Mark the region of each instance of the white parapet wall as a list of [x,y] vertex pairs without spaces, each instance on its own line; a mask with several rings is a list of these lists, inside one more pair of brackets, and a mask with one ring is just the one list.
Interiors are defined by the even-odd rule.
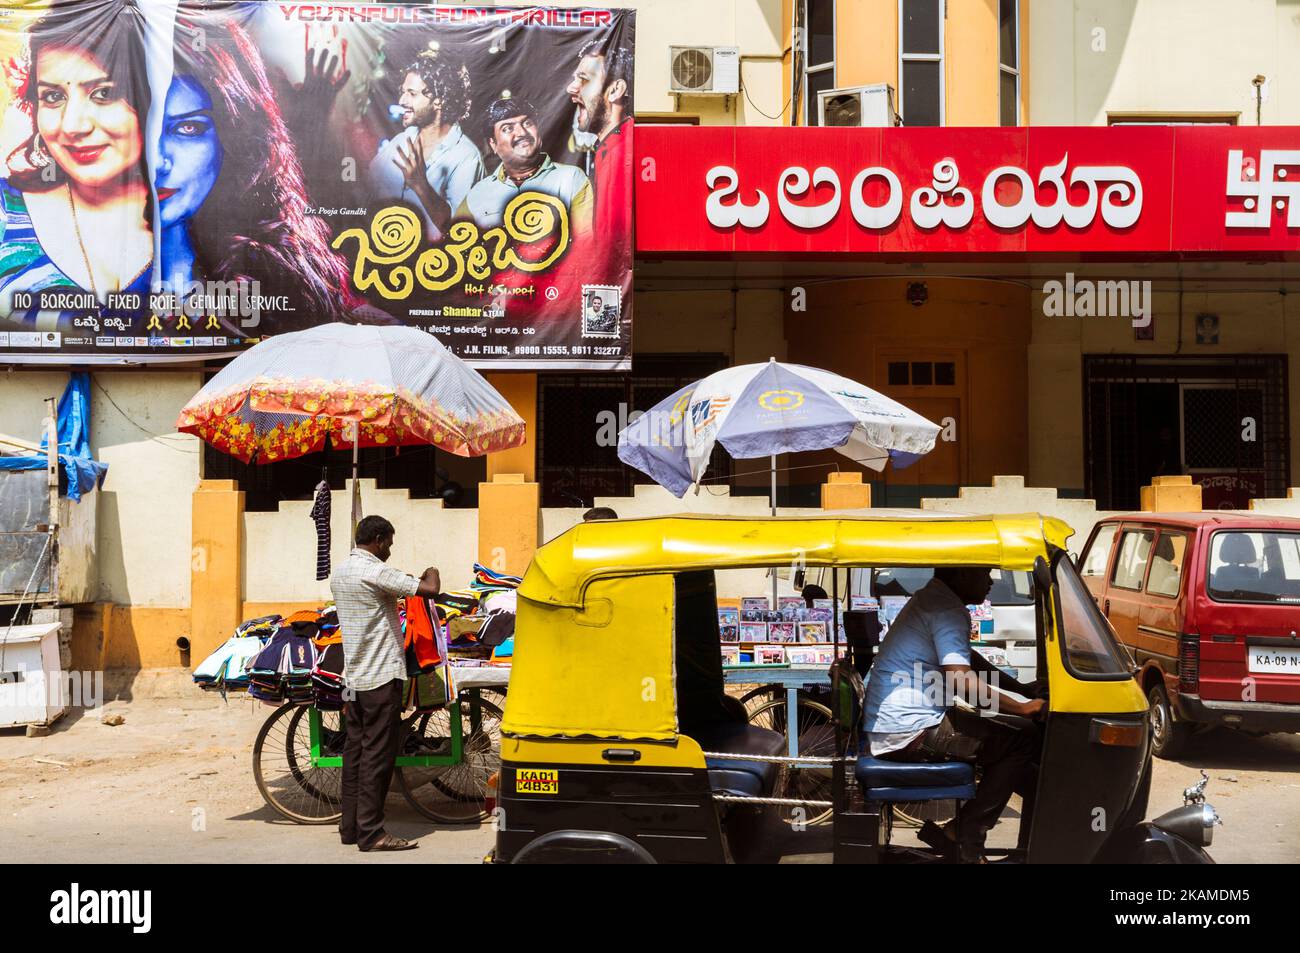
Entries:
[[1285,516],[1300,518],[1300,487],[1290,487],[1286,498],[1272,498],[1254,499],[1250,501],[1250,510],[1255,513],[1270,515]]
[[1075,530],[1068,542],[1069,551],[1077,555],[1086,542],[1096,522],[1114,513],[1107,511],[1099,511],[1092,499],[1060,498],[1055,488],[1026,487],[1024,476],[995,476],[990,487],[963,487],[956,498],[922,498],[922,509],[926,511],[969,515],[992,514],[1036,513],[1061,519]]
[[[445,589],[468,587],[477,555],[478,513],[477,509],[447,509],[439,499],[412,499],[406,490],[378,489],[374,479],[360,479],[362,515],[382,515],[396,527],[390,566],[418,575],[431,564],[440,568]],[[327,580],[315,580],[316,529],[310,514],[312,501],[286,501],[274,512],[245,512],[244,517],[243,550],[244,600],[250,602],[325,602],[330,598]],[[351,497],[350,488],[331,492],[331,567],[337,566],[348,555],[351,526]]]

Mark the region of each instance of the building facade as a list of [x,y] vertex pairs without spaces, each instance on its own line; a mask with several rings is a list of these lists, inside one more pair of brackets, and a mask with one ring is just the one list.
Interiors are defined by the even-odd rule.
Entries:
[[[868,474],[876,504],[912,506],[1011,474],[1065,497],[1092,498],[1102,510],[1136,507],[1138,488],[1160,473],[1187,472],[1206,484],[1207,505],[1243,505],[1300,484],[1300,313],[1288,293],[1300,290],[1292,255],[1106,253],[1042,256],[960,243],[941,253],[864,253],[828,244],[767,254],[698,254],[688,248],[639,249],[635,275],[634,363],[632,373],[489,373],[489,378],[529,422],[528,444],[481,460],[377,453],[363,458],[363,505],[398,525],[395,565],[442,564],[449,583],[465,583],[475,558],[521,572],[535,544],[571,525],[597,498],[625,512],[764,506],[766,466],[717,459],[705,492],[680,503],[648,492],[603,435],[691,380],[724,366],[776,358],[831,369],[892,396],[946,427],[935,452],[910,469]],[[1300,140],[1300,27],[1285,0],[1130,0],[637,0],[637,128],[778,128],[796,160],[812,166],[821,145],[844,133],[815,126],[877,122],[882,109],[907,128],[932,127],[974,156],[1026,127],[1094,127],[1103,147],[1111,126],[1269,126]],[[313,579],[315,532],[307,513],[321,465],[296,461],[246,468],[174,431],[177,413],[213,370],[195,365],[93,370],[91,447],[110,467],[106,484],[83,504],[97,506],[98,602],[78,609],[73,663],[90,669],[185,665],[178,638],[188,639],[196,661],[240,619],[272,609],[321,602],[328,590]],[[61,392],[68,371],[12,367],[0,376],[0,433],[38,438],[44,398]],[[1058,301],[1066,288],[1089,282],[1139,282],[1150,322],[1065,314]],[[678,48],[737,47],[739,79],[735,93],[673,92]],[[781,461],[779,497],[785,507],[813,507],[828,471],[854,465],[831,453]],[[346,551],[346,492],[341,457],[325,467],[335,494],[334,557]],[[638,145],[637,174],[672,179],[679,160]],[[1253,420],[1256,440],[1241,440],[1245,418]],[[653,210],[637,207],[639,229]]]

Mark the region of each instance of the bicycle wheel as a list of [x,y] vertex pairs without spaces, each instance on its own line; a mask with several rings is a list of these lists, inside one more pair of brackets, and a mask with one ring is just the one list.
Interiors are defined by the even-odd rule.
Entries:
[[[796,701],[796,722],[800,756],[831,757],[835,755],[835,737],[831,710],[823,704],[801,696]],[[831,765],[812,767],[789,766],[784,775],[784,784],[777,796],[807,800],[831,801],[833,785]],[[787,736],[786,696],[782,693],[761,703],[750,714],[749,723]],[[780,807],[781,819],[791,825],[817,826],[830,822],[834,808],[802,807]]]
[[[471,824],[486,819],[485,803],[489,777],[500,769],[500,727],[502,712],[495,704],[481,700],[479,727],[473,730],[469,702],[461,703],[463,755],[460,763],[447,766],[417,767],[396,767],[398,786],[414,810],[434,821],[452,824]],[[411,721],[410,734],[404,744],[404,751],[450,751],[450,708],[416,715]]]
[[778,685],[763,685],[750,690],[739,699],[746,711],[747,718],[770,700],[784,698],[785,693],[783,688]]
[[955,817],[957,802],[953,800],[936,800],[932,801],[908,802],[894,802],[893,807],[893,821],[903,827],[919,829],[928,820],[942,826]]
[[[300,824],[327,824],[337,822],[341,816],[341,769],[312,767],[308,713],[309,707],[289,703],[275,710],[260,729],[253,748],[253,769],[255,782],[265,801],[283,817]],[[322,745],[323,753],[342,753],[343,731],[341,712],[322,712]]]

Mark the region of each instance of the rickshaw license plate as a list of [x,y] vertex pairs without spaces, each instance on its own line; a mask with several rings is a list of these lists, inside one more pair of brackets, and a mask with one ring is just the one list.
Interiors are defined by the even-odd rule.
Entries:
[[1249,672],[1295,674],[1300,675],[1300,649],[1260,646],[1247,646]]
[[516,786],[516,792],[520,794],[558,795],[558,771],[551,769],[517,769],[515,774]]

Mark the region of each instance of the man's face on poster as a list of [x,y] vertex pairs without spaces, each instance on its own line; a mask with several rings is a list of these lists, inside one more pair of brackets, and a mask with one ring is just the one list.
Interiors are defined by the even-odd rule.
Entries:
[[407,73],[401,87],[398,102],[403,109],[402,122],[404,126],[422,128],[433,124],[439,120],[440,103],[432,97],[430,90],[423,79],[417,73]]
[[529,168],[535,165],[540,149],[537,127],[533,116],[521,115],[498,121],[494,126],[490,144],[494,153],[508,169],[519,168]]
[[599,132],[605,123],[608,106],[603,95],[606,75],[604,56],[588,55],[581,58],[566,91],[576,107],[576,120],[578,129],[584,132]]

